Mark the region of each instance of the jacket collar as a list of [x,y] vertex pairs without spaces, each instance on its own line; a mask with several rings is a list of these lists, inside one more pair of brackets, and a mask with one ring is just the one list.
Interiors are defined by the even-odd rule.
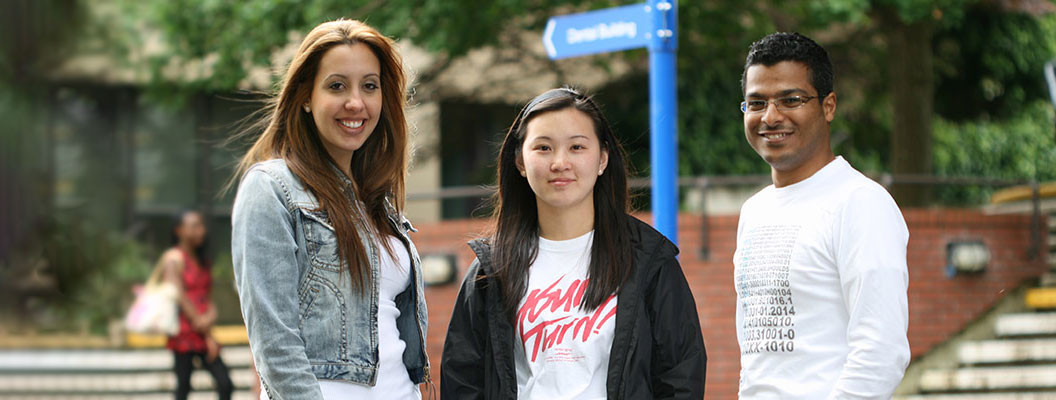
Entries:
[[[329,162],[330,167],[338,179],[350,203],[361,212],[366,214],[365,204],[357,200],[356,186],[353,181],[339,168],[333,162]],[[398,213],[388,195],[383,200],[383,205],[390,221],[395,225],[402,225],[404,229],[414,232],[418,232],[409,221]]]
[[336,177],[337,176],[340,183],[347,196],[351,199],[355,199],[355,186],[352,180],[335,164],[332,161],[328,162]]
[[478,238],[468,242],[468,246],[472,249],[480,264],[480,268],[485,275],[490,275],[494,272],[494,268],[492,264],[491,238]]

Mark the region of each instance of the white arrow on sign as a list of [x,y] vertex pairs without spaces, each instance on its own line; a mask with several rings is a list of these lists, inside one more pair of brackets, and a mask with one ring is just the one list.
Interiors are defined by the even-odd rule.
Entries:
[[547,24],[544,33],[543,40],[544,46],[549,57],[552,58],[556,56],[557,52],[555,47],[553,43],[553,34],[556,26],[556,22],[554,19],[550,19]]
[[543,44],[550,59],[557,59],[644,47],[648,46],[651,36],[652,18],[651,7],[646,3],[641,3],[574,14],[551,17],[547,22],[543,36]]

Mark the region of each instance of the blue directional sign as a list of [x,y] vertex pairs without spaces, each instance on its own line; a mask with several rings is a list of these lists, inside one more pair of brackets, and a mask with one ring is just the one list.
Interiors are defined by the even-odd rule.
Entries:
[[558,59],[598,53],[618,51],[636,48],[647,47],[652,36],[651,30],[652,24],[651,7],[646,3],[636,4],[550,18],[545,29],[543,41],[550,59]]
[[644,3],[550,18],[544,32],[543,43],[550,58],[556,59],[645,47],[649,47],[650,63],[650,152],[652,180],[651,194],[654,227],[677,245],[678,229],[677,221],[678,207],[677,117],[676,65],[677,39],[677,0],[650,0]]

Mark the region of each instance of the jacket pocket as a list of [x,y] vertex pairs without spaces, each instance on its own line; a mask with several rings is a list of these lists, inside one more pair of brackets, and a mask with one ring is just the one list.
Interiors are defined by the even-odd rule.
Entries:
[[304,297],[300,303],[300,316],[299,327],[301,336],[304,342],[306,355],[310,362],[337,362],[346,361],[348,341],[346,336],[348,317],[348,311],[345,297],[338,286],[327,278],[310,272]]
[[306,253],[310,261],[317,267],[334,272],[340,272],[341,264],[338,254],[337,238],[333,228],[329,223],[326,212],[309,210],[304,208],[299,208],[302,219],[302,226],[307,248]]

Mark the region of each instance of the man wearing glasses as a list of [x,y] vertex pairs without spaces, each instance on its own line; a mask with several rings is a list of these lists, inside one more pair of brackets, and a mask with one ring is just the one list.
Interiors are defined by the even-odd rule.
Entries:
[[885,189],[853,168],[844,158],[835,156],[830,146],[830,124],[835,115],[837,100],[833,87],[833,70],[826,51],[811,39],[796,33],[774,33],[751,45],[742,79],[745,136],[750,146],[771,166],[773,182],[743,204],[738,227],[734,277],[737,295],[736,320],[741,356],[740,397],[746,399],[889,399],[902,378],[909,360],[906,249],[909,234],[900,210]]

